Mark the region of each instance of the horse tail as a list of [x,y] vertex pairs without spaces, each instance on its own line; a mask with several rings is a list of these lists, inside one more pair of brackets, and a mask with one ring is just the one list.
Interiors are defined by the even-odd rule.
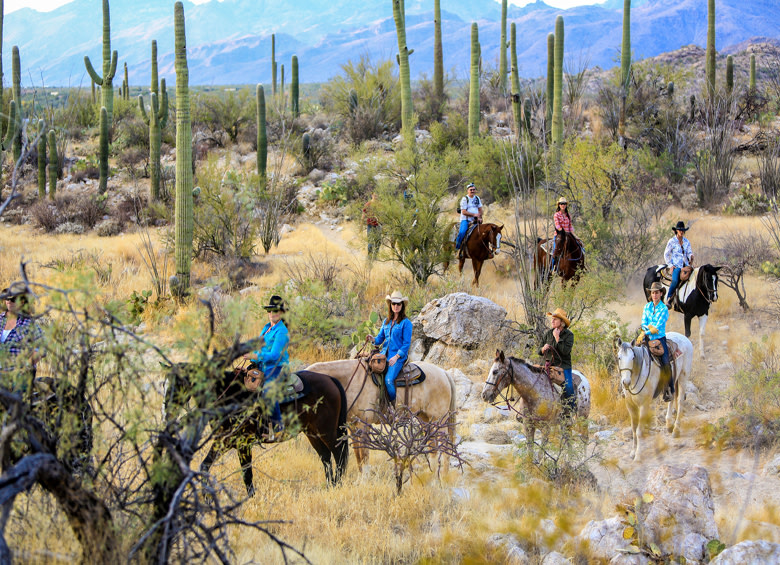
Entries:
[[347,425],[347,399],[344,388],[337,379],[331,377],[339,392],[341,402],[339,411],[336,441],[333,452],[336,465],[335,481],[339,482],[345,473],[348,461],[349,444],[347,434],[348,430]]

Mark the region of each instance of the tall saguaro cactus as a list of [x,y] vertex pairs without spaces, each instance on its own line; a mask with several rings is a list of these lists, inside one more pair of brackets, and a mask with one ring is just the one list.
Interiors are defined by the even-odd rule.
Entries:
[[108,133],[109,125],[107,109],[101,106],[100,113],[99,157],[99,193],[104,194],[107,189],[107,179],[109,171],[108,157],[109,149]]
[[19,48],[15,45],[12,49],[12,96],[16,104],[13,144],[13,153],[14,163],[18,162],[21,156],[22,148],[22,133],[23,115],[21,97],[21,70]]
[[263,85],[259,84],[256,87],[256,110],[257,132],[257,171],[261,178],[265,179],[267,174],[267,142],[266,119],[266,103]]
[[111,52],[110,19],[109,0],[103,0],[103,29],[102,50],[103,64],[102,68],[103,72],[102,76],[98,75],[93,66],[88,56],[84,56],[85,67],[92,80],[101,87],[102,106],[106,108],[110,127],[113,115],[113,100],[114,94],[113,81],[116,71],[118,54],[116,50]]
[[122,96],[124,100],[129,100],[129,90],[128,69],[126,61],[124,64],[124,68],[123,91],[123,96]]
[[708,98],[710,104],[714,104],[716,72],[715,65],[716,52],[715,49],[715,0],[708,0],[708,24],[706,54],[706,77]]
[[734,72],[733,57],[728,54],[726,64],[726,88],[728,96],[732,96],[731,95],[733,91],[734,79]]
[[549,144],[551,141],[550,137],[551,135],[553,110],[554,86],[554,74],[555,66],[554,59],[555,37],[554,33],[549,33],[547,39],[547,72],[546,95],[545,120],[545,136]]
[[435,0],[434,5],[434,93],[437,101],[441,102],[444,98],[443,48],[442,43],[442,29],[440,0]]
[[41,118],[38,122],[38,136],[39,136],[37,149],[38,153],[37,157],[38,161],[38,193],[40,199],[44,199],[46,194],[46,176],[47,166],[46,162],[47,146],[47,137],[44,131],[45,127],[45,122]]
[[471,56],[470,79],[469,102],[468,133],[468,139],[470,148],[479,134],[480,103],[479,67],[481,52],[478,31],[478,24],[473,21],[471,29]]
[[190,283],[193,231],[193,199],[192,140],[189,93],[188,84],[189,80],[186,47],[185,22],[183,4],[179,1],[174,4],[175,30],[176,111],[176,152],[175,243],[174,256],[177,281],[171,291],[181,296],[189,289]]
[[749,88],[750,92],[754,93],[756,89],[756,59],[755,54],[751,54],[750,63]]
[[516,24],[512,22],[510,28],[510,46],[511,68],[511,83],[512,105],[516,134],[519,140],[521,134],[523,121],[520,97],[519,72],[517,59],[516,30]]
[[[4,0],[0,0],[0,111],[5,108],[4,103],[3,88],[4,80],[2,60],[3,31],[4,11]],[[0,124],[4,124],[4,120],[0,119]]]
[[564,42],[564,21],[562,16],[556,17],[555,32],[555,46],[554,59],[555,63],[554,74],[554,85],[552,131],[552,144],[554,157],[557,162],[559,160],[563,142],[563,119],[562,108],[563,64]]
[[168,100],[166,83],[164,78],[158,85],[157,47],[156,40],[151,41],[151,96],[149,113],[147,114],[142,95],[138,96],[139,105],[144,121],[149,127],[150,153],[150,194],[152,202],[160,199],[161,166],[161,147],[162,131],[167,124],[168,112]]
[[630,20],[631,0],[624,0],[623,19],[623,31],[621,51],[621,105],[618,131],[621,138],[625,138],[626,105],[630,83],[631,51],[630,30]]
[[272,83],[272,97],[276,97],[277,87],[277,65],[275,57],[275,34],[272,34],[271,39],[271,61]]
[[55,132],[52,128],[48,133],[48,157],[49,161],[48,165],[49,183],[49,198],[54,201],[55,198],[59,164],[59,159],[57,149]]
[[291,103],[291,111],[293,119],[298,118],[300,114],[299,101],[299,74],[298,59],[296,55],[293,55],[291,62],[291,85],[290,89]]
[[502,0],[501,11],[501,21],[499,60],[499,87],[501,94],[507,93],[507,57],[506,53],[508,44],[507,43],[507,6],[508,0]]
[[414,51],[408,49],[406,40],[405,21],[405,13],[404,0],[392,0],[394,19],[397,33],[399,74],[401,93],[401,105],[402,133],[405,143],[410,146],[414,144],[413,117],[413,112],[409,60],[409,56]]
[[280,86],[281,102],[281,106],[283,113],[286,109],[285,87],[285,81],[284,64],[281,64],[280,73]]

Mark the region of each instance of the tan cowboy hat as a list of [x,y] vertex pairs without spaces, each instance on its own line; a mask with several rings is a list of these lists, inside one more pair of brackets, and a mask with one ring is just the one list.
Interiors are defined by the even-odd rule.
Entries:
[[570,324],[570,321],[567,316],[565,311],[561,308],[556,308],[552,313],[548,311],[547,315],[560,319],[564,324],[568,328]]
[[655,291],[659,291],[663,292],[665,289],[663,285],[658,281],[654,281],[651,285],[648,290],[651,292]]
[[564,197],[562,196],[558,198],[557,204],[559,204],[563,203],[568,204],[568,200]]
[[391,294],[386,297],[386,301],[392,303],[402,303],[400,302],[409,303],[409,298],[404,296],[401,292],[396,290]]

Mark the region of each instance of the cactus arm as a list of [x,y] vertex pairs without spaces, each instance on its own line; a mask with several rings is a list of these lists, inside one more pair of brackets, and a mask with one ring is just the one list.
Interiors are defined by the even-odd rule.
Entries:
[[556,161],[559,160],[562,148],[563,138],[563,115],[562,111],[563,103],[562,93],[563,81],[564,28],[564,21],[562,16],[556,17],[555,32],[555,43],[554,60],[555,64],[554,77],[553,114],[552,125],[552,138],[553,154]]
[[93,82],[99,86],[103,87],[103,79],[98,75],[93,66],[88,56],[85,56],[84,59],[86,69],[91,78]]
[[167,124],[167,120],[169,112],[169,97],[168,99],[166,84],[165,79],[162,79],[160,83],[160,89],[161,93],[160,102],[160,108],[158,116],[159,120],[160,128],[163,129]]
[[468,128],[468,138],[470,147],[479,134],[480,103],[479,82],[479,68],[480,48],[477,22],[473,22],[471,28],[471,55],[470,78],[469,101]]
[[115,76],[117,65],[118,53],[115,49],[112,53],[109,73],[107,75],[107,80],[112,81]]
[[[150,121],[149,115],[148,115],[146,111],[145,106],[143,99],[143,95],[139,95],[138,98],[139,108],[141,112],[143,121],[147,125],[149,125]],[[150,110],[153,111],[153,109]]]

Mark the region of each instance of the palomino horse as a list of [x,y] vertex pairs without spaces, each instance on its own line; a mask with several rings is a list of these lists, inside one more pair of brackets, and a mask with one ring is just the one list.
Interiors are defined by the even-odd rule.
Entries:
[[[699,354],[704,359],[704,336],[710,305],[718,300],[718,271],[723,267],[716,267],[709,264],[705,264],[695,270],[687,281],[679,285],[676,292],[677,298],[674,304],[674,309],[684,315],[685,336],[689,338],[691,334],[691,322],[694,316],[699,318]],[[670,281],[663,276],[663,270],[667,265],[656,265],[648,269],[643,281],[646,298],[650,302],[649,289],[653,282],[660,281],[668,291]]]
[[533,255],[533,261],[538,280],[548,280],[552,274],[552,261],[553,255],[557,260],[556,271],[561,277],[562,285],[571,280],[578,282],[580,271],[585,270],[585,259],[583,250],[577,238],[564,230],[556,231],[555,250],[552,257],[547,250],[549,239],[538,238]]
[[[541,370],[526,361],[512,357],[505,357],[504,352],[498,350],[493,364],[489,372],[482,391],[483,401],[493,403],[501,391],[512,385],[523,401],[523,417],[528,448],[528,455],[533,459],[535,430],[539,423],[544,422],[550,423],[557,420],[562,411],[562,404],[559,395],[553,387],[547,375]],[[587,418],[589,414],[591,393],[589,381],[581,372],[574,370],[573,373],[579,376],[580,381],[577,387],[577,417]],[[545,434],[548,427],[543,428]]]
[[[184,363],[173,366],[169,372],[164,409],[166,420],[174,416],[174,408],[185,407],[191,398],[203,414],[210,418],[214,440],[208,453],[201,464],[201,471],[207,472],[216,459],[232,448],[236,447],[248,496],[254,496],[251,446],[262,441],[259,431],[263,416],[264,402],[258,392],[250,392],[244,387],[243,379],[233,371],[224,371],[212,386],[204,386],[203,379],[196,379],[199,367]],[[280,405],[283,416],[293,415],[294,423],[304,433],[319,456],[324,467],[327,480],[333,485],[339,482],[347,466],[348,448],[346,422],[346,398],[344,390],[338,381],[329,376],[302,370],[298,374],[304,385],[301,398]]]
[[[414,362],[426,375],[425,380],[408,388],[398,387],[396,403],[405,403],[408,395],[408,408],[422,420],[427,422],[440,420],[449,413],[449,436],[451,443],[455,443],[456,403],[455,383],[446,371],[435,365],[424,362]],[[345,389],[348,406],[348,420],[359,418],[369,424],[376,423],[378,419],[375,410],[379,410],[380,388],[373,383],[364,361],[359,358],[326,362],[319,362],[309,366],[307,370],[328,375],[339,381]],[[359,469],[368,461],[368,450],[354,448],[355,454]]]
[[[641,460],[641,449],[640,445],[643,435],[642,426],[648,424],[652,419],[652,402],[662,391],[659,386],[660,367],[650,359],[650,353],[646,347],[633,345],[616,339],[617,357],[624,397],[631,421],[633,441],[631,456],[636,462]],[[677,377],[674,396],[668,407],[665,420],[667,431],[678,437],[680,433],[683,406],[687,384],[691,376],[693,353],[693,347],[689,339],[681,334],[671,332],[666,334],[667,340],[677,344],[679,355],[675,360]],[[676,408],[676,417],[673,421],[673,413]]]
[[[487,260],[492,258],[500,252],[500,247],[503,225],[499,226],[491,223],[477,225],[466,241],[462,244],[467,252],[463,256],[459,258],[459,273],[462,273],[466,258],[471,258],[474,275],[472,283],[474,286],[479,287],[479,279],[483,263]],[[445,261],[444,270],[446,271],[450,263]]]

